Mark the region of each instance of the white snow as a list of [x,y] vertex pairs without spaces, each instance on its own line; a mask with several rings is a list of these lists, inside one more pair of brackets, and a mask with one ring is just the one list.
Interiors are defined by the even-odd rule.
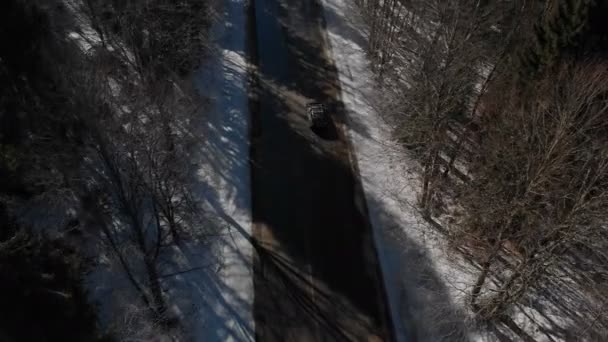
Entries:
[[253,272],[252,267],[253,249],[250,243],[251,231],[251,208],[249,152],[248,71],[246,55],[246,0],[224,0],[223,10],[211,30],[212,36],[216,37],[220,52],[207,64],[202,66],[196,82],[201,95],[211,98],[213,107],[205,119],[207,124],[202,133],[204,143],[199,173],[202,183],[206,184],[202,196],[207,200],[207,207],[218,220],[227,227],[227,231],[214,242],[216,254],[220,259],[220,270],[216,272],[204,271],[203,279],[193,279],[191,284],[201,291],[192,293],[193,304],[197,295],[201,297],[199,312],[190,318],[194,341],[254,341],[253,302]]
[[64,0],[63,3],[71,14],[72,19],[74,19],[76,25],[79,29],[78,31],[68,32],[67,38],[75,42],[84,53],[87,54],[91,53],[91,49],[101,44],[101,39],[90,23],[86,16],[82,11],[83,2],[76,0]]
[[[251,227],[251,206],[249,156],[248,70],[246,54],[246,0],[222,0],[221,13],[216,13],[210,33],[218,50],[205,60],[194,78],[194,84],[202,99],[209,99],[209,106],[203,106],[197,115],[202,116],[199,136],[202,147],[191,162],[197,165],[197,180],[192,188],[193,197],[202,200],[203,230],[211,228],[217,235],[201,239],[197,235],[199,227],[192,227],[192,237],[187,237],[177,245],[163,250],[158,267],[162,286],[170,314],[180,319],[180,331],[172,333],[173,337],[163,336],[154,322],[150,322],[144,306],[118,263],[105,252],[100,252],[99,258],[107,260],[87,277],[92,296],[98,304],[101,324],[117,333],[120,338],[136,340],[233,341],[254,341],[253,302],[253,278],[252,269],[253,249],[250,243]],[[143,270],[134,266],[134,271],[138,278],[145,279]],[[110,83],[111,89],[116,90],[121,85]],[[131,248],[125,255],[136,252]]]
[[391,139],[390,129],[377,112],[371,99],[380,98],[374,88],[374,78],[365,51],[366,37],[365,26],[351,2],[342,0],[323,0],[329,42],[338,71],[342,89],[342,98],[347,110],[348,127],[345,128],[353,145],[368,206],[376,245],[379,256],[397,341],[452,341],[466,338],[465,318],[460,307],[463,297],[460,283],[469,282],[468,273],[454,267],[440,237],[427,227],[415,209],[416,179],[410,174],[414,164],[406,160],[400,146]]
[[[378,110],[382,96],[375,87],[375,78],[366,55],[367,34],[366,26],[353,2],[346,0],[322,0],[327,27],[327,38],[337,67],[342,88],[342,99],[347,109],[347,125],[345,129],[352,144],[362,181],[373,230],[374,240],[379,256],[397,341],[471,341],[522,340],[515,332],[499,324],[489,329],[474,324],[467,300],[467,293],[475,282],[476,268],[467,260],[447,246],[447,240],[438,227],[434,228],[421,217],[416,208],[417,191],[420,187],[415,174],[416,162],[407,158],[400,145],[392,139],[390,128]],[[516,307],[511,314],[514,323],[526,334],[537,341],[564,341],[568,338],[551,332],[552,326],[565,331],[572,328],[574,323],[562,315],[554,305],[541,298],[534,298],[544,310],[528,306]],[[555,275],[566,283],[570,279],[568,275]],[[563,289],[554,290],[560,301]]]

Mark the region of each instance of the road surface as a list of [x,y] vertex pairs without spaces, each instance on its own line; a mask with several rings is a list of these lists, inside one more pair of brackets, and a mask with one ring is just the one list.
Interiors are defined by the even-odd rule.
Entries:
[[[254,268],[254,314],[257,341],[391,341],[390,327],[379,269],[365,208],[349,158],[349,146],[340,128],[343,121],[343,106],[339,99],[339,87],[336,70],[327,51],[321,7],[315,0],[251,0],[251,50],[257,65],[256,101],[252,101],[253,115],[252,146],[253,227],[256,256]],[[324,140],[310,130],[305,113],[305,102],[315,100],[326,103],[337,126],[323,133]]]

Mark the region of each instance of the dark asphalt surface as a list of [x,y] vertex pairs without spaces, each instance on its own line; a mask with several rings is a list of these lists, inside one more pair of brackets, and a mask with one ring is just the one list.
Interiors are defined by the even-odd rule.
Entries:
[[341,131],[336,128],[323,133],[327,140],[322,139],[310,130],[305,113],[305,103],[310,100],[322,101],[329,109],[338,128],[343,120],[343,106],[339,99],[339,87],[335,68],[328,55],[323,33],[322,9],[315,0],[253,0],[251,28],[255,33],[250,42],[257,60],[257,100],[253,101],[252,162],[254,242],[256,250],[254,272],[256,340],[261,341],[389,341],[391,337],[379,268],[364,207],[355,203],[362,203],[348,155],[348,145]]

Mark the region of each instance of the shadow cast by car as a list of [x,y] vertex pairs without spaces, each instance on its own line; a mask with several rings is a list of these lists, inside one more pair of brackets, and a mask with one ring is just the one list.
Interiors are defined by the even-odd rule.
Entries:
[[329,124],[323,127],[315,126],[311,126],[310,128],[313,133],[319,137],[324,140],[331,141],[335,141],[339,139],[338,130],[336,126],[333,122],[330,122]]

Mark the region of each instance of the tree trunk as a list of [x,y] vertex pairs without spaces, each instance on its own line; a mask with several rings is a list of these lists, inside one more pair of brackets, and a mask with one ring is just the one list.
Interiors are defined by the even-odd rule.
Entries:
[[471,305],[474,311],[478,313],[479,309],[478,298],[481,292],[481,290],[489,274],[490,268],[492,264],[498,253],[497,248],[494,248],[490,255],[486,259],[482,265],[482,271],[478,276],[471,293]]
[[106,227],[104,222],[101,222],[102,230],[106,236],[111,247],[114,252],[118,258],[121,265],[127,276],[127,278],[139,294],[142,300],[146,306],[150,307],[151,303],[148,298],[146,293],[135,277],[128,264],[121,250],[119,249],[110,232]]
[[[148,250],[143,228],[142,224],[138,219],[138,217],[135,213],[139,212],[135,209],[134,210],[135,205],[129,210],[129,214],[132,220],[133,227],[135,231],[138,247],[143,255],[144,263],[148,279],[151,295],[152,293],[153,305],[152,310],[161,321],[166,310],[166,305],[163,298],[159,280],[157,266],[156,262],[158,254],[158,247],[161,241],[157,241],[156,249],[156,253],[150,250]],[[156,228],[160,230],[160,226]]]
[[144,258],[147,273],[150,286],[150,289],[154,303],[153,311],[159,319],[163,320],[167,308],[163,297],[159,279],[158,274],[156,263],[151,256],[147,255]]
[[432,182],[435,174],[436,167],[438,155],[438,151],[433,150],[429,159],[427,163],[425,163],[423,179],[423,184],[421,204],[422,209],[425,216],[429,217],[432,215],[431,208],[431,202],[433,190]]
[[[491,81],[493,80],[499,66],[504,62],[508,52],[511,51],[511,47],[515,33],[518,29],[521,23],[521,18],[512,28],[507,37],[507,42],[504,46],[504,48],[497,57],[496,61],[492,67],[492,69],[484,81],[479,93],[476,98],[472,109],[470,115],[469,121],[464,125],[463,130],[459,136],[456,146],[453,151],[454,151],[450,157],[447,168],[442,176],[447,177],[449,173],[452,169],[461,149],[463,143],[466,139],[466,134],[475,117],[477,111],[482,98],[487,91]],[[520,18],[526,6],[526,1],[524,1],[520,11]]]
[[472,307],[475,312],[478,312],[480,308],[479,309],[478,299],[484,284],[489,274],[492,265],[499,253],[502,241],[502,237],[504,229],[508,226],[510,220],[502,226],[500,231],[489,255],[483,263],[481,273],[479,274],[471,292],[471,298],[470,302]]
[[[508,280],[504,282],[497,292],[498,293],[492,297],[494,298],[488,302],[492,303],[491,307],[485,308],[483,316],[487,318],[497,317],[496,316],[502,309],[511,296],[511,289],[516,280],[520,278],[523,274],[523,269],[526,267],[522,264],[510,275]],[[526,261],[522,263],[526,263]]]
[[180,242],[180,237],[178,227],[176,222],[175,217],[171,211],[167,218],[171,236],[172,236],[173,242],[177,244]]

